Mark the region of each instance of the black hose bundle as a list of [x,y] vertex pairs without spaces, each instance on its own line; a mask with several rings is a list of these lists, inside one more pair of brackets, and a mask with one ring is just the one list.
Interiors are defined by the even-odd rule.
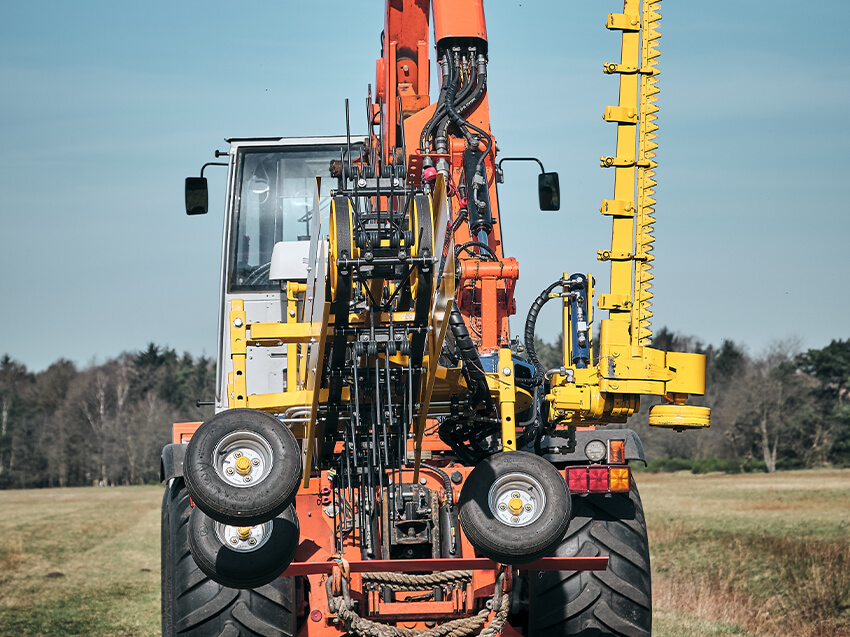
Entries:
[[476,247],[487,252],[482,254],[473,256],[486,257],[488,260],[497,261],[498,257],[490,246],[480,241],[469,241],[455,248],[455,253],[456,257],[460,255],[460,253],[473,247]]
[[538,315],[543,306],[550,298],[550,294],[555,288],[564,284],[564,280],[558,280],[546,288],[534,301],[528,313],[525,325],[524,334],[524,341],[529,360],[535,368],[535,381],[538,383],[542,382],[544,371],[541,364],[536,354],[536,350],[534,345],[535,329]]
[[446,47],[441,58],[445,60],[442,85],[434,113],[423,128],[420,139],[420,146],[424,149],[430,149],[430,140],[432,135],[436,138],[445,138],[450,125],[454,124],[461,134],[465,136],[471,145],[476,143],[468,129],[474,130],[487,140],[487,154],[492,146],[492,138],[484,131],[466,121],[463,116],[467,111],[480,101],[486,92],[486,63],[477,47],[471,47],[468,51],[470,57],[467,81],[460,85],[460,70],[454,58],[452,50]]
[[464,416],[447,417],[442,420],[438,431],[440,439],[449,446],[460,461],[468,465],[474,465],[498,449],[490,449],[490,439],[500,431],[501,423],[500,419],[481,416],[475,416],[471,418]]
[[[476,347],[470,336],[462,315],[454,305],[449,316],[449,324],[458,356],[463,362],[463,370],[469,389],[469,409],[474,413],[444,418],[439,427],[439,436],[455,453],[461,461],[472,464],[488,456],[486,440],[500,429],[501,422],[496,416],[496,410],[488,386],[486,376]],[[483,405],[483,411],[477,411]]]
[[492,402],[485,374],[479,356],[478,351],[470,336],[462,315],[455,304],[453,305],[449,319],[449,326],[455,341],[457,351],[464,363],[463,367],[464,373],[470,381],[469,389],[473,392],[472,403],[474,409],[483,401],[489,414],[495,413],[495,408]]

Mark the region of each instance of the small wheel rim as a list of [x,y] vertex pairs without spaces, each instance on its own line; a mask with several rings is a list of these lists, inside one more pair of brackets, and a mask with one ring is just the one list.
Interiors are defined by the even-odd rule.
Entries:
[[261,524],[248,527],[240,527],[228,525],[220,522],[215,522],[215,533],[220,543],[232,550],[241,553],[249,553],[259,549],[270,539],[272,532],[272,520]]
[[217,444],[214,450],[214,465],[217,475],[227,483],[240,488],[246,488],[260,483],[268,477],[271,472],[273,461],[273,454],[271,446],[264,437],[252,431],[241,430],[229,433]]
[[509,527],[517,528],[527,526],[535,522],[542,516],[546,503],[546,497],[541,483],[533,475],[517,472],[513,472],[500,476],[491,486],[488,497],[488,501],[491,512],[497,520]]

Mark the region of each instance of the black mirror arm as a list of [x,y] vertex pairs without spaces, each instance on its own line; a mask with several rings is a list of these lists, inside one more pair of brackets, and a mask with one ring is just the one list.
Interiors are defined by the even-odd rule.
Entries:
[[208,162],[202,166],[200,173],[200,177],[203,177],[205,168],[209,166],[228,166],[228,163],[218,162]]
[[502,168],[502,163],[506,161],[533,161],[537,163],[540,167],[542,173],[546,172],[541,161],[534,157],[506,157],[501,159],[498,163],[498,168],[501,172]]

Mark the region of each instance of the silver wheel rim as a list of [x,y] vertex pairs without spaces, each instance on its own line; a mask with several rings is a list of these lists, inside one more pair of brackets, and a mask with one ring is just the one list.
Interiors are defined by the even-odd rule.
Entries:
[[219,522],[215,522],[215,533],[220,543],[232,550],[242,553],[246,553],[255,551],[262,547],[270,538],[272,530],[272,522],[270,521],[262,524],[248,527],[239,527],[227,525]]
[[536,521],[542,516],[546,502],[545,494],[541,483],[535,478],[528,474],[516,472],[503,475],[496,480],[491,487],[488,496],[490,510],[497,520],[510,527],[525,527]]
[[266,439],[254,432],[242,430],[229,433],[217,444],[214,450],[214,464],[216,472],[221,479],[231,485],[244,488],[252,486],[263,481],[271,472],[273,455],[271,447]]

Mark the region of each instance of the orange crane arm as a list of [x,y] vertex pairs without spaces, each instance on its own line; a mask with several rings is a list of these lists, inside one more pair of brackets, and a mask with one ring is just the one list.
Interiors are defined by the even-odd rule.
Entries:
[[[380,144],[383,157],[396,163],[409,163],[411,156],[424,157],[424,165],[434,171],[443,173],[450,186],[451,219],[460,273],[456,304],[471,329],[473,340],[481,352],[490,352],[507,345],[510,340],[508,317],[515,313],[514,289],[518,275],[518,261],[504,256],[495,182],[495,142],[491,131],[486,85],[487,35],[482,0],[387,0],[381,58],[377,62],[377,89],[372,107],[373,122],[381,121]],[[440,95],[435,103],[430,102],[428,52],[429,12],[432,8],[440,75]]]

